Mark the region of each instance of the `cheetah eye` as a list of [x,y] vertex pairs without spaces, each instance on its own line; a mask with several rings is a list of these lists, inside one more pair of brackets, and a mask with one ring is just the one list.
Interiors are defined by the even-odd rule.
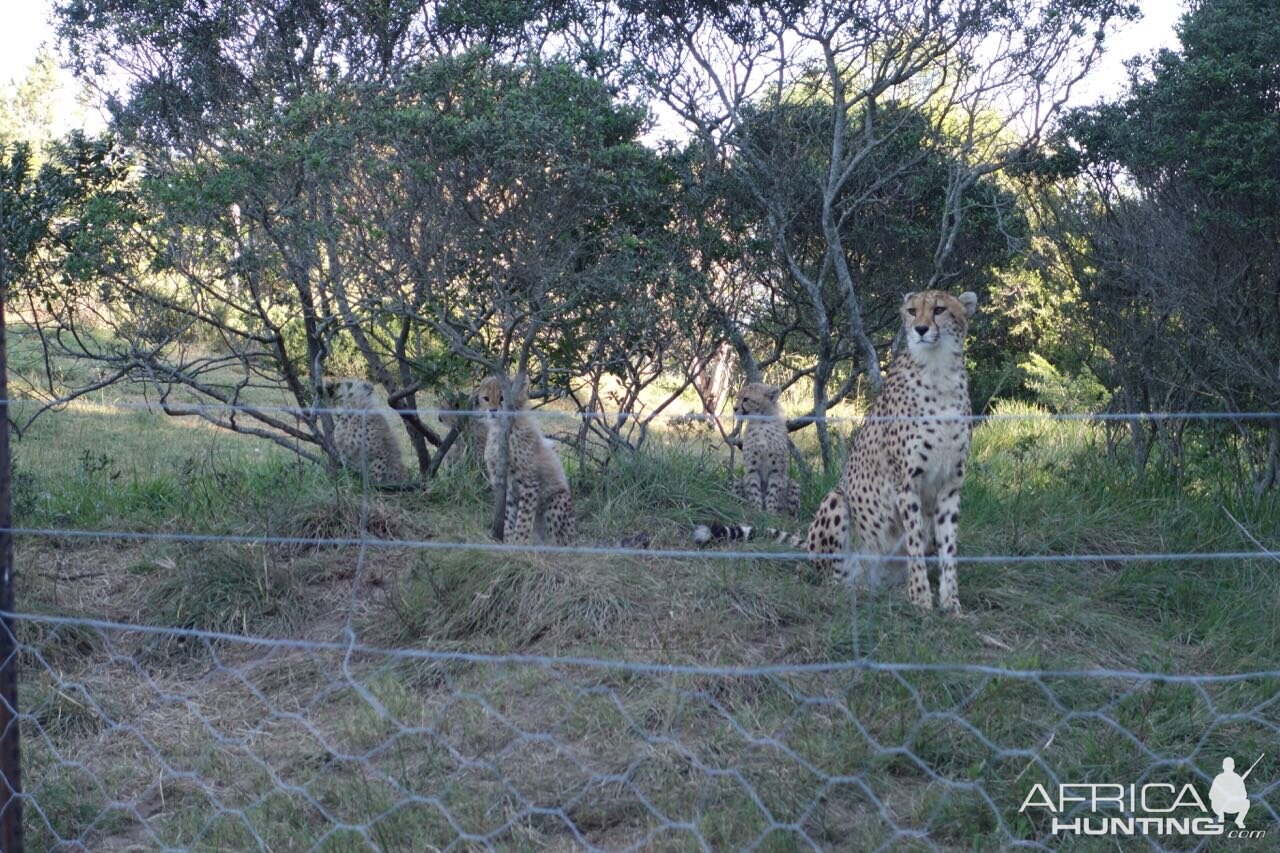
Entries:
[[933,312],[934,316],[938,316],[944,313],[947,309],[943,306],[936,306]]
[[912,317],[916,317],[916,309],[912,308],[908,308],[907,311],[908,316]]

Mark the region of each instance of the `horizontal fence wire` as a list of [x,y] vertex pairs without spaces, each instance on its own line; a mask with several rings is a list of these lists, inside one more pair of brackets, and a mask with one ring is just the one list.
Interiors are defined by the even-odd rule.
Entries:
[[[38,405],[61,411],[97,406],[124,411],[164,412],[166,404],[177,411],[175,417],[209,414],[238,413],[289,414],[302,418],[324,415],[345,415],[362,416],[374,413],[408,416],[482,419],[529,416],[546,419],[603,420],[633,420],[652,419],[659,422],[713,421],[716,416],[700,411],[646,413],[630,411],[572,411],[542,407],[517,410],[459,409],[440,407],[419,407],[375,409],[321,405],[305,406],[282,404],[217,403],[173,401],[167,403],[123,400],[91,400],[81,397],[68,400],[42,400],[31,396],[8,400],[9,406]],[[787,417],[788,421],[806,425],[821,423],[837,424],[969,422],[973,424],[1007,422],[1110,422],[1253,421],[1269,422],[1280,419],[1280,412],[1171,411],[1167,412],[995,412],[976,414],[945,413],[934,415],[813,415]],[[767,415],[737,415],[727,411],[717,417],[748,422],[766,422],[775,419]]]
[[715,677],[751,677],[793,674],[844,672],[959,673],[1026,680],[1049,679],[1108,679],[1176,685],[1229,684],[1267,679],[1280,679],[1280,668],[1225,674],[1191,674],[1163,673],[1126,669],[1025,669],[961,663],[890,662],[864,658],[848,660],[744,666],[697,665],[623,660],[572,655],[502,654],[419,648],[384,648],[356,642],[324,641],[266,637],[205,630],[43,614],[17,612],[4,614],[19,622],[87,628],[100,631],[184,638],[204,642],[226,642],[266,648],[373,655],[416,661],[504,665],[566,666],[649,675],[699,675]]
[[[494,583],[457,600],[459,625],[486,619],[522,631],[521,596],[550,595],[577,581],[571,557],[649,561],[809,561],[825,558],[767,543],[701,548],[613,544],[533,545],[375,534],[370,472],[362,465],[355,535],[300,535],[16,525],[8,532],[46,559],[123,583],[109,551],[100,570],[76,564],[78,546],[194,545],[175,558],[198,562],[215,547],[353,551],[328,561],[346,567],[309,623],[276,622],[273,635],[191,627],[181,607],[152,619],[41,612],[29,606],[11,614],[22,680],[18,715],[23,734],[28,840],[37,849],[824,849],[1059,848],[1102,826],[1150,850],[1200,850],[1236,825],[1217,821],[1211,803],[1224,753],[1242,770],[1280,743],[1280,670],[1264,664],[1237,673],[1135,666],[1044,666],[984,634],[977,640],[1003,652],[999,665],[966,659],[975,648],[964,644],[931,661],[885,652],[884,635],[899,630],[880,597],[842,589],[847,635],[830,637],[825,653],[774,662],[759,656],[786,650],[787,618],[771,613],[730,577],[713,577],[732,606],[780,641],[746,653],[724,637],[705,649],[664,641],[664,655],[533,653],[472,648],[446,631],[398,642],[372,609],[375,596],[407,622],[415,606],[380,591],[392,552],[490,554],[515,561]],[[959,554],[961,566],[1097,564],[1252,564],[1280,557],[1255,540],[1256,550]],[[1247,844],[1280,833],[1280,766],[1264,758],[1248,785]],[[976,415],[970,421],[1270,420],[1280,414],[1190,413]],[[563,600],[582,619],[617,626],[628,608],[586,589]],[[266,411],[370,417],[379,410],[200,405],[203,412]],[[273,602],[270,553],[252,553],[262,566],[244,580]],[[112,409],[160,412],[155,404],[92,402]],[[833,557],[872,563],[886,558],[849,549]],[[437,598],[452,594],[431,575],[421,587]],[[604,417],[539,409],[521,415]],[[1119,647],[1098,656],[1110,661],[1130,659]],[[234,612],[237,591],[217,590]],[[1161,808],[1135,806],[1151,791]],[[549,587],[519,586],[536,573]],[[419,408],[420,415],[476,413]],[[523,567],[523,554],[551,562]]]

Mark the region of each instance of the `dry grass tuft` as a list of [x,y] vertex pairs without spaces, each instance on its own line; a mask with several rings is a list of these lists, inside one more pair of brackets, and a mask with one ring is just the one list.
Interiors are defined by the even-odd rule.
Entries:
[[640,606],[646,583],[633,562],[560,555],[524,554],[481,555],[465,552],[453,554],[423,553],[390,601],[401,622],[401,640],[466,641],[469,647],[510,650],[527,649],[539,641],[560,648],[606,636]]
[[[385,540],[422,537],[421,533],[413,530],[407,512],[395,504],[375,496],[368,498],[367,507],[358,494],[335,490],[330,499],[310,501],[297,507],[280,524],[280,528],[274,535],[304,539],[351,539],[361,536],[362,519],[368,536]],[[290,554],[303,553],[323,546],[300,543],[284,547],[284,552]]]

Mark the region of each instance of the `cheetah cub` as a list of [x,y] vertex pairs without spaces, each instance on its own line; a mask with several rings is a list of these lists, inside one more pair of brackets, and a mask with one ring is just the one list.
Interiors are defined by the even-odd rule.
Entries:
[[[968,291],[956,297],[940,290],[906,294],[900,309],[907,345],[889,367],[881,391],[853,442],[840,484],[825,497],[809,529],[805,543],[810,554],[833,555],[849,550],[861,550],[868,559],[840,559],[834,571],[843,580],[874,585],[893,581],[905,562],[909,600],[926,610],[934,605],[925,560],[932,554],[940,559],[938,602],[943,610],[959,613],[956,561],[960,496],[970,442],[970,404],[962,349],[969,322],[977,307],[977,295]],[[752,539],[752,527],[714,524],[695,528],[694,540],[701,545],[717,539]],[[767,530],[774,540],[797,546],[800,538]],[[861,547],[851,549],[850,534]],[[833,560],[822,560],[819,565],[831,567]]]
[[781,387],[753,382],[743,385],[734,412],[745,424],[742,445],[744,461],[744,478],[734,481],[733,492],[753,508],[772,513],[797,514],[799,506],[799,484],[788,477],[788,457],[789,445],[785,423],[778,404]]
[[[508,441],[508,468],[505,513],[505,541],[522,544],[534,544],[550,539],[556,544],[571,544],[576,537],[576,523],[568,482],[560,459],[527,410],[528,404],[528,383],[522,380],[517,391],[516,410]],[[503,404],[501,384],[496,377],[489,377],[481,382],[476,392],[476,407],[485,413],[486,438],[484,456],[490,482],[494,483],[500,448],[500,420]]]
[[362,471],[367,466],[369,482],[376,484],[403,483],[409,479],[402,459],[400,447],[396,440],[393,422],[379,399],[372,383],[359,378],[324,379],[322,389],[325,402],[336,410],[333,414],[333,440],[340,459],[347,467]]

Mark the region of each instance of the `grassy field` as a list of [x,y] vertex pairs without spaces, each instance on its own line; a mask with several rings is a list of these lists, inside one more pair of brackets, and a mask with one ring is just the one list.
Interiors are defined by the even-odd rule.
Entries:
[[[856,596],[783,559],[456,551],[400,543],[488,542],[489,491],[475,466],[459,465],[418,492],[361,494],[358,477],[333,477],[268,445],[119,404],[141,400],[120,390],[43,417],[14,445],[17,525],[28,528],[164,534],[158,539],[26,534],[18,540],[19,611],[45,617],[20,620],[27,837],[30,848],[276,850],[639,847],[647,849],[875,849],[999,849],[1022,839],[1092,849],[1045,838],[1047,814],[1017,812],[1035,782],[1195,782],[1203,794],[1227,754],[1246,764],[1262,752],[1249,827],[1271,829],[1280,805],[1280,677],[1189,683],[1167,678],[1036,673],[1103,669],[1171,675],[1280,670],[1280,567],[1275,560],[1134,560],[1123,555],[1244,550],[1280,546],[1280,502],[1244,496],[1210,454],[1175,480],[1107,459],[1099,427],[1031,418],[978,425],[961,516],[962,555],[1006,558],[961,566],[961,618],[916,613],[899,591]],[[571,471],[583,543],[606,544],[643,529],[658,547],[684,548],[692,522],[742,517],[710,433],[662,432],[644,454],[616,458],[601,477]],[[365,547],[263,542],[273,537],[356,537],[369,533]],[[807,514],[831,483],[818,475],[804,485]],[[194,632],[87,625],[85,619]],[[1006,403],[1000,413],[1032,416],[1037,410]],[[1262,842],[1230,842],[1231,849],[1271,849]],[[838,664],[766,671],[763,666]]]

